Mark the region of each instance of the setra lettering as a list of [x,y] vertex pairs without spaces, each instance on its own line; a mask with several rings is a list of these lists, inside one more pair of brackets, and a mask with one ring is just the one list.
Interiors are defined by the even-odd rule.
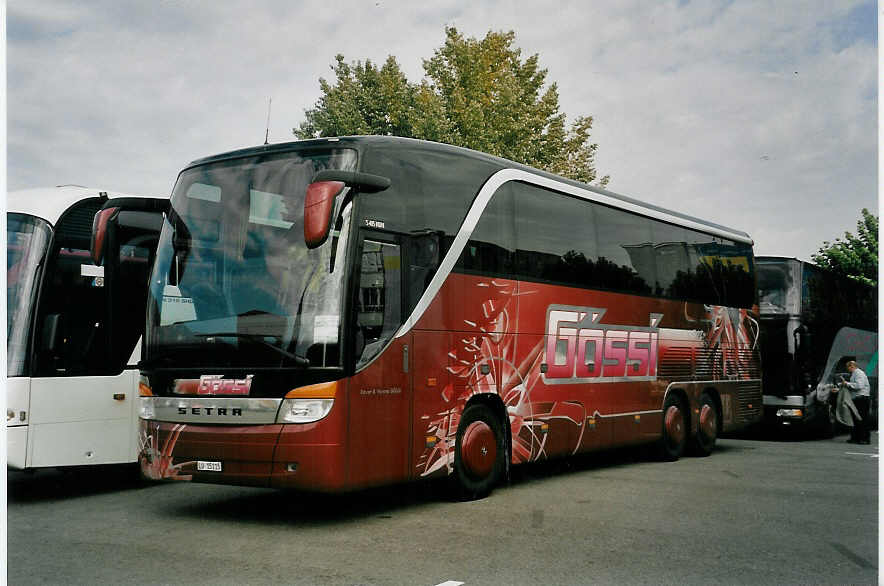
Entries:
[[187,407],[178,407],[178,414],[182,415],[213,416],[211,415],[226,417],[226,416],[241,417],[242,415],[242,408],[208,407],[192,407],[188,409]]

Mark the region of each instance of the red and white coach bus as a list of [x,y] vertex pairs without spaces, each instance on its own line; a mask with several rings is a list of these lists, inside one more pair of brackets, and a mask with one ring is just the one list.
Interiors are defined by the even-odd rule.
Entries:
[[147,477],[327,491],[338,491],[451,474],[464,498],[483,496],[516,464],[629,444],[658,441],[665,458],[677,459],[686,448],[708,455],[718,434],[759,421],[762,413],[752,240],[747,234],[481,153],[440,144],[390,137],[351,137],[312,140],[252,148],[197,160],[180,173],[161,235],[150,286],[141,387],[141,466]]

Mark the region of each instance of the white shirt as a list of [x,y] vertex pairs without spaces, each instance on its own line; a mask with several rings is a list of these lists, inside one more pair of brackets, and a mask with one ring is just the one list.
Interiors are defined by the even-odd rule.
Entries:
[[870,385],[866,374],[858,368],[855,368],[852,373],[850,380],[847,384],[852,398],[858,396],[863,396],[870,397]]

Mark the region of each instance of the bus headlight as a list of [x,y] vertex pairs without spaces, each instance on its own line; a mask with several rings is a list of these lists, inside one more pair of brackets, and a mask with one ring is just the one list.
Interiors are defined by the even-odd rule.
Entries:
[[321,420],[330,412],[335,399],[299,398],[293,399],[284,399],[280,407],[277,418],[277,423],[309,423]]
[[801,418],[803,414],[802,409],[778,409],[775,416],[780,417]]

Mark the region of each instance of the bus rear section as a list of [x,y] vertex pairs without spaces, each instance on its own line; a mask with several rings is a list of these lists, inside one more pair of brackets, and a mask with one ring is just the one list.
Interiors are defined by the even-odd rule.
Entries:
[[107,254],[96,261],[91,249],[94,218],[106,203],[147,199],[73,186],[8,193],[7,234],[7,460],[11,469],[129,463],[137,460],[137,368],[146,298],[146,284],[159,227],[157,214],[139,218],[135,225],[119,224],[121,204],[117,203],[113,227],[101,233],[107,237]]
[[656,442],[664,459],[676,459],[686,451],[709,455],[719,434],[759,421],[762,407],[751,239],[745,234],[571,182],[472,151],[406,139],[355,137],[248,149],[195,162],[180,174],[161,235],[150,286],[141,391],[140,461],[147,477],[335,492],[423,478],[452,476],[464,497],[485,495],[514,465],[622,445]]

